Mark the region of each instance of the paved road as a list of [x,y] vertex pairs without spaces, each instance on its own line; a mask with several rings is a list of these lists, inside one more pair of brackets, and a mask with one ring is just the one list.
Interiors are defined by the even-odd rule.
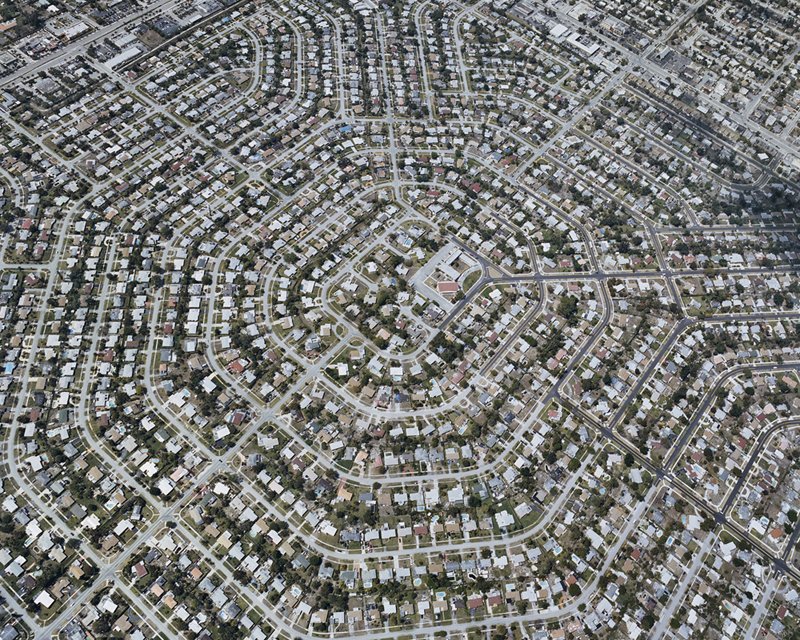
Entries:
[[694,579],[702,566],[704,560],[716,541],[717,535],[710,532],[695,551],[690,565],[685,568],[684,572],[680,578],[677,587],[669,595],[669,599],[666,605],[659,615],[657,622],[648,636],[649,640],[661,640],[668,631],[670,623],[686,595]]
[[101,41],[119,29],[140,23],[143,20],[172,9],[179,4],[179,0],[155,0],[144,8],[131,14],[120,20],[95,30],[83,37],[68,44],[58,51],[43,58],[32,62],[22,67],[9,75],[0,78],[0,88],[6,87],[18,81],[23,80],[31,74],[44,71],[69,60],[84,52],[93,44]]
[[[205,338],[209,348],[208,357],[210,366],[253,410],[256,417],[239,435],[234,445],[224,454],[214,451],[199,440],[182,418],[166,405],[155,382],[157,378],[153,370],[158,335],[155,329],[162,318],[166,303],[163,289],[152,298],[146,361],[143,367],[147,403],[207,460],[206,465],[192,480],[180,498],[168,506],[151,496],[138,480],[121,465],[87,427],[84,435],[88,444],[108,468],[145,499],[153,512],[152,520],[139,532],[120,554],[110,559],[102,557],[86,545],[81,551],[101,568],[92,586],[96,587],[107,582],[113,582],[140,610],[155,631],[168,638],[173,631],[149,611],[147,604],[120,579],[119,572],[135,552],[168,523],[175,523],[176,531],[198,548],[206,560],[213,565],[226,582],[240,589],[255,605],[271,612],[270,623],[283,633],[305,638],[310,636],[306,629],[271,609],[264,597],[249,585],[239,585],[223,562],[213,556],[199,541],[193,531],[181,521],[180,512],[196,497],[196,492],[218,474],[230,472],[236,465],[237,457],[247,441],[269,423],[277,423],[290,441],[308,451],[316,451],[301,433],[280,413],[295,394],[303,390],[308,384],[318,380],[357,412],[372,413],[375,408],[364,405],[356,398],[336,388],[322,375],[341,347],[357,336],[357,328],[343,323],[345,331],[338,344],[322,357],[312,362],[300,354],[293,353],[290,345],[280,341],[280,346],[303,364],[303,372],[276,401],[267,404],[222,366],[212,348],[215,314],[218,310],[215,294],[219,290],[225,252],[236,248],[236,244],[252,234],[256,229],[249,227],[236,234],[231,234],[226,247],[211,267],[212,285],[205,309]],[[614,308],[605,283],[610,278],[662,278],[667,281],[673,298],[679,299],[674,282],[676,278],[697,273],[684,270],[670,270],[664,260],[658,236],[667,228],[657,226],[608,192],[600,191],[630,213],[646,229],[657,257],[658,271],[643,273],[602,271],[599,267],[593,239],[584,227],[568,213],[543,198],[520,179],[533,161],[544,154],[591,109],[597,106],[608,93],[621,83],[629,67],[643,63],[641,57],[627,55],[627,65],[613,75],[607,87],[577,110],[570,119],[562,122],[556,135],[543,146],[533,148],[519,137],[514,137],[515,142],[530,149],[530,154],[514,176],[503,178],[513,187],[578,232],[585,246],[590,266],[586,273],[565,273],[545,274],[539,269],[534,243],[528,239],[532,273],[489,275],[503,272],[483,256],[477,257],[483,272],[480,284],[499,283],[529,283],[539,285],[539,298],[535,307],[530,310],[515,328],[506,342],[480,369],[479,375],[486,376],[503,361],[511,344],[536,321],[547,302],[545,283],[551,282],[577,281],[594,283],[602,303],[603,317],[572,356],[560,376],[533,407],[528,416],[513,432],[493,459],[466,471],[438,471],[410,476],[387,474],[380,479],[385,486],[401,486],[409,482],[467,481],[495,472],[509,460],[515,448],[522,444],[522,434],[535,423],[542,408],[559,398],[563,384],[594,348],[608,326]],[[726,519],[725,515],[770,437],[781,428],[794,427],[794,422],[776,425],[760,436],[739,480],[720,511],[716,511],[694,494],[673,472],[673,468],[711,401],[709,393],[690,424],[680,435],[665,465],[660,468],[655,467],[613,430],[623,415],[622,409],[612,418],[611,427],[599,423],[596,418],[576,406],[572,408],[573,412],[594,426],[602,439],[622,451],[632,451],[640,462],[659,479],[643,501],[635,506],[626,524],[607,553],[596,575],[581,595],[563,605],[529,613],[513,619],[523,622],[558,620],[581,611],[580,607],[592,601],[601,576],[611,567],[617,554],[658,492],[664,484],[684,497],[699,509],[712,514],[722,524],[741,538],[750,541],[748,534]],[[374,560],[407,557],[419,551],[460,552],[519,543],[542,532],[557,516],[582,475],[594,461],[590,455],[584,460],[580,469],[569,477],[555,501],[547,508],[537,523],[528,529],[497,540],[488,540],[464,542],[438,541],[430,548],[408,548],[401,552],[374,550],[352,553],[321,542],[312,536],[303,539],[304,544],[325,556],[351,562],[353,555]],[[365,155],[379,151],[388,152],[391,162],[391,179],[382,186],[390,185],[398,201],[402,201],[402,189],[415,183],[401,179],[399,158],[403,150],[397,142],[398,121],[395,116],[388,65],[385,17],[377,13],[376,18],[378,42],[381,50],[381,78],[386,101],[384,122],[388,132],[388,147],[384,149],[362,149],[358,153]],[[177,5],[175,0],[154,2],[146,8],[109,27],[97,27],[93,33],[41,61],[32,62],[10,76],[0,80],[0,87],[25,79],[30,74],[50,68],[85,50],[89,45],[104,38],[117,29],[126,27],[154,12],[168,10]],[[93,368],[104,327],[103,319],[110,308],[111,288],[109,281],[105,280],[98,297],[97,318],[89,336],[89,346],[82,366],[83,372],[79,391],[78,418],[82,426],[88,427],[91,416],[90,394]],[[35,269],[47,274],[47,283],[41,294],[42,301],[49,299],[60,282],[59,266],[68,249],[66,242],[72,221],[82,213],[89,200],[109,184],[110,177],[107,182],[98,182],[87,197],[74,205],[62,223],[52,254],[54,258],[45,264],[0,265],[4,267],[20,269]],[[10,476],[19,486],[33,506],[66,532],[69,528],[64,520],[37,492],[20,468],[21,464],[15,447],[18,440],[20,424],[15,420],[7,431],[3,451]],[[27,359],[22,366],[19,382],[20,389],[14,409],[15,416],[22,415],[26,409],[35,370],[34,366],[45,338],[44,330],[47,324],[47,305],[42,304],[35,317],[35,331],[26,347]],[[343,80],[339,73],[337,119],[307,134],[293,146],[277,154],[266,166],[275,167],[303,149],[323,132],[341,125],[347,112],[347,99]],[[16,605],[15,612],[32,625],[38,637],[44,639],[60,629],[85,604],[93,591],[89,588],[75,597],[61,614],[40,628],[29,614]],[[465,95],[479,99],[470,86],[464,51],[465,45],[458,26],[484,4],[480,2],[471,6],[461,5],[454,22],[455,54],[460,63],[460,79]],[[288,24],[297,45],[294,94],[286,109],[294,109],[303,97],[306,84],[303,35],[292,20],[286,20],[275,13],[275,18]],[[636,396],[684,330],[697,324],[698,320],[684,319],[678,325],[632,389],[630,397]],[[442,405],[413,412],[390,410],[379,414],[385,419],[434,416],[450,409],[458,409],[467,399],[467,391],[456,395]],[[152,113],[159,113],[182,130],[182,135],[212,146],[213,142],[194,126],[186,126],[173,116],[166,107],[147,97],[137,93]],[[753,544],[762,553],[772,560],[779,571],[796,579],[800,573],[786,562],[795,543],[800,527],[792,534],[785,555],[778,557],[763,545]],[[316,461],[321,469],[337,471],[341,477],[357,486],[371,483],[374,479],[339,470],[334,461],[321,454]],[[219,155],[246,176],[245,184],[261,178],[261,167],[246,166],[227,150],[221,150]],[[420,43],[419,52],[424,98],[431,112],[435,107],[435,94],[431,88],[424,48]],[[428,634],[436,627],[414,630],[389,629],[384,632],[376,628],[361,635],[368,637],[397,638],[401,636],[417,637]],[[698,570],[703,554],[699,553],[682,580],[672,602],[679,603],[693,574]],[[263,59],[263,50],[257,35],[251,34],[255,39],[255,71],[249,90],[257,88]],[[195,219],[182,223],[173,242],[163,248],[161,264],[164,268],[177,240],[194,225]],[[758,188],[772,175],[773,167],[753,162],[763,173],[753,185],[730,185],[737,188]],[[336,53],[339,70],[343,69],[340,23],[336,18],[328,16],[337,37]],[[45,146],[43,138],[8,119],[9,126],[17,133],[32,139],[35,144]],[[492,210],[489,215],[515,233],[522,231],[517,225]],[[738,229],[734,227],[702,227],[687,213],[692,224],[691,229],[700,232]],[[284,196],[276,193],[274,197],[286,207],[294,206],[303,195]],[[665,41],[702,3],[691,6],[683,19],[664,34],[659,41]],[[754,620],[762,618],[776,581],[766,591]],[[127,77],[107,71],[133,93],[138,90],[139,83],[129,81]],[[106,271],[113,269],[116,259],[116,246],[112,244],[106,257]],[[424,28],[421,16],[423,11],[421,4],[412,16],[419,32]],[[476,626],[475,622],[448,625],[447,630],[458,631]],[[470,160],[483,169],[494,170],[481,158],[471,154]],[[479,624],[506,622],[507,616],[491,616]],[[727,315],[714,318],[713,322],[734,322],[741,317]],[[466,305],[464,300],[448,317],[449,324]],[[350,123],[377,123],[376,119],[347,118]],[[734,271],[739,274],[768,272],[762,269],[750,268]],[[265,509],[275,517],[285,517],[268,503]],[[63,164],[77,173],[80,167],[72,160]],[[765,314],[751,314],[750,319],[764,319],[776,316]],[[246,480],[242,484],[257,496],[259,491]],[[15,188],[15,197],[18,203],[23,195]],[[275,115],[264,122],[270,124],[279,117]],[[795,318],[797,314],[780,314],[786,318]],[[600,145],[607,152],[618,158],[614,152]],[[562,165],[567,171],[573,171],[569,166]],[[0,594],[9,595],[3,587]],[[561,162],[548,156],[548,161]],[[641,96],[649,101],[653,97]],[[654,50],[655,42],[648,50]],[[350,636],[345,632],[339,636]]]
[[[711,405],[714,400],[719,389],[734,377],[746,373],[758,374],[763,373],[777,373],[787,371],[800,371],[800,364],[793,364],[779,365],[771,364],[761,365],[745,364],[732,367],[717,378],[712,386],[706,391],[704,396],[691,418],[689,424],[681,432],[677,440],[673,445],[664,464],[665,469],[673,471],[689,440],[693,438],[700,423],[708,414]],[[760,436],[758,442],[762,442]]]

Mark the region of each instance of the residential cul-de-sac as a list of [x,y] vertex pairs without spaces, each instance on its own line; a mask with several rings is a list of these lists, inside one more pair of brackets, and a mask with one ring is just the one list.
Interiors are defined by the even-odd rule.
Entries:
[[0,488],[0,640],[295,640],[798,639],[800,631],[800,4],[787,0],[0,0]]

